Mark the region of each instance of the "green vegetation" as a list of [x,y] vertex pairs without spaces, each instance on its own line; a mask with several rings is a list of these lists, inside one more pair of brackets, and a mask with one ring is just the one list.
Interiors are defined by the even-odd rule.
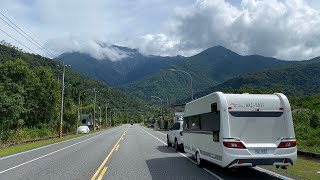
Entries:
[[140,79],[148,75],[158,71],[163,68],[168,66],[168,65],[176,63],[184,58],[181,56],[172,57],[150,56],[145,56],[137,50],[119,46],[113,45],[112,48],[116,49],[130,55],[118,61],[112,61],[107,58],[102,59],[104,60],[99,60],[92,57],[88,54],[76,52],[68,53],[63,54],[59,56],[59,61],[63,61],[68,64],[72,64],[71,69],[75,70],[89,77],[100,80],[111,86],[117,86],[136,80]]
[[284,89],[281,91],[287,95],[296,96],[307,95],[311,95],[319,93],[320,87],[320,79],[317,77],[320,77],[320,62],[317,58],[312,60],[299,62],[289,65],[282,67],[260,71],[243,74],[237,77],[231,79],[216,86],[213,86],[202,92],[196,95],[201,96],[217,91],[221,91],[227,88],[238,89],[242,87],[251,87],[256,89],[267,90],[271,88],[275,88],[280,86]]
[[300,158],[299,157],[294,166],[291,166],[286,169],[287,170],[279,169],[274,168],[276,167],[269,168],[272,169],[274,171],[278,171],[284,174],[293,175],[293,176],[305,179],[312,180],[316,180],[320,178],[320,174],[318,173],[316,173],[320,171],[320,163],[312,160],[307,160]]
[[190,82],[189,76],[183,73],[170,71],[171,68],[183,70],[191,74],[193,78],[193,88],[196,98],[202,97],[202,94],[197,95],[196,92],[201,92],[210,87],[215,86],[237,76],[248,72],[252,72],[269,68],[279,67],[293,63],[288,61],[282,61],[277,59],[259,56],[242,56],[222,47],[219,46],[210,48],[194,56],[186,58],[174,64],[168,66],[155,73],[154,73],[139,80],[131,82],[121,86],[120,89],[125,91],[131,96],[136,96],[150,102],[150,96],[155,95],[164,99],[169,98],[170,102],[174,103],[178,103],[190,101],[191,97]]
[[[59,112],[60,108],[61,91],[61,83],[60,79],[62,70],[55,61],[36,55],[23,52],[7,43],[1,42],[0,47],[0,133],[1,143],[12,143],[51,136],[58,134],[58,129],[60,121],[60,116]],[[120,123],[126,122],[127,112],[130,108],[130,118],[137,122],[141,122],[144,118],[144,102],[136,97],[128,98],[126,94],[120,91],[111,88],[101,82],[87,78],[67,68],[66,70],[63,127],[64,134],[75,132],[77,121],[78,97],[80,92],[81,94],[82,113],[93,114],[94,93],[91,91],[81,92],[85,90],[95,88],[97,90],[96,117],[97,119],[100,113],[98,107],[101,107],[102,113],[101,117],[105,120],[105,106],[108,102],[109,119],[112,114],[116,114],[117,120],[113,121],[113,125]],[[111,116],[114,120],[116,116]],[[106,121],[102,120],[103,124]]]

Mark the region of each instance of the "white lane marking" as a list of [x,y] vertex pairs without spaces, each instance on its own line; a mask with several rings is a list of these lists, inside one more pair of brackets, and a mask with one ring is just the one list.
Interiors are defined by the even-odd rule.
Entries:
[[24,165],[32,162],[43,158],[56,153],[68,148],[69,148],[76,145],[87,141],[100,136],[111,132],[112,131],[107,131],[107,132],[99,134],[99,135],[92,137],[82,141],[76,143],[65,147],[60,149],[47,154],[31,160],[15,166],[2,171],[0,173],[1,174],[5,172],[9,171]]
[[[95,135],[93,134],[89,134],[87,135],[86,135],[78,137],[63,141],[51,144],[44,146],[29,150],[18,153],[11,155],[3,157],[0,158],[0,161],[5,159],[17,156],[23,154],[31,152],[45,148],[55,145],[66,142],[73,140],[77,140],[76,139],[92,135]],[[109,128],[108,130],[104,130],[106,131],[110,130]]]
[[[212,172],[206,168],[201,168],[204,170],[215,177],[216,178],[220,180],[223,180],[221,177]],[[164,144],[166,145],[168,144],[164,142],[158,138],[151,134],[145,130],[141,128],[139,129],[141,129],[147,133],[151,136],[153,137]],[[195,162],[184,154],[180,152],[178,152],[179,154],[186,158],[194,164],[196,164]],[[171,148],[174,150],[172,147]]]
[[159,131],[154,131],[157,132],[166,136],[168,134],[163,133]]
[[268,170],[260,167],[254,167],[254,169],[259,170],[257,171],[263,172],[272,176],[286,180],[294,180],[294,179],[284,176]]

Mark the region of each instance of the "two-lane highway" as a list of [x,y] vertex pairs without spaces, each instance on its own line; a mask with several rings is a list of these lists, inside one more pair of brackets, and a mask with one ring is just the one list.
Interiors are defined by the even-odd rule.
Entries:
[[202,179],[276,179],[275,177],[251,168],[235,171],[221,168],[210,164],[203,168],[198,168],[189,155],[182,153],[176,153],[173,149],[166,146],[166,135],[138,125],[124,125],[116,128],[70,140],[34,150],[7,157],[0,158],[0,179],[118,179]]
[[92,134],[68,141],[56,144],[43,148],[14,156],[1,158],[0,161],[0,179],[90,179],[93,173],[100,164],[101,159],[103,159],[118,138],[125,129],[125,126],[121,126],[110,130]]

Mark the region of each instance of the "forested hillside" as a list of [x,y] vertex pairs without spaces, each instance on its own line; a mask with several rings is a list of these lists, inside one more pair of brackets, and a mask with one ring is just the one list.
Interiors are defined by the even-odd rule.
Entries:
[[[232,78],[248,72],[253,72],[265,69],[283,66],[295,63],[291,61],[284,61],[273,58],[270,58],[256,55],[248,56],[242,56],[225,48],[220,46],[216,46],[208,49],[192,57],[186,58],[182,61],[162,69],[158,72],[150,75],[143,79],[126,84],[120,87],[120,89],[125,91],[131,96],[136,96],[148,101],[153,94],[162,97],[171,99],[173,103],[176,102],[180,102],[183,100],[188,101],[191,99],[190,80],[189,76],[185,73],[169,71],[171,68],[185,71],[191,74],[193,81],[193,89],[194,93],[201,92],[208,88],[224,82]],[[196,95],[195,97],[200,97]]]
[[106,57],[102,59],[94,59],[91,55],[77,52],[65,53],[59,56],[59,62],[65,61],[64,62],[72,65],[71,69],[89,77],[99,80],[109,85],[114,87],[130,82],[144,78],[146,76],[156,72],[160,69],[183,60],[183,56],[170,57],[152,56],[148,56],[141,54],[138,50],[114,45],[108,48],[110,48],[123,54],[127,56],[123,58],[118,60],[111,60]]
[[[16,141],[20,139],[30,139],[57,134],[57,129],[59,122],[61,79],[62,68],[57,66],[58,64],[53,60],[36,55],[23,52],[5,43],[5,45],[0,45],[0,114],[1,140],[4,142]],[[140,111],[144,109],[143,102],[137,98],[128,98],[126,94],[117,90],[111,88],[101,82],[82,76],[78,73],[74,72],[66,68],[64,111],[64,132],[74,132],[77,119],[78,97],[80,92],[89,89],[96,88],[97,92],[97,112],[96,117],[98,117],[98,107],[104,110],[105,105],[109,102],[109,112],[115,112],[119,113],[124,110],[130,109],[132,119],[141,120],[138,110]],[[84,113],[93,113],[93,100],[94,94],[91,90],[81,94],[81,101]],[[121,114],[119,119],[124,121],[125,114]],[[101,113],[103,118],[105,113]]]
[[200,97],[215,91],[222,91],[229,88],[237,89],[241,87],[250,87],[262,89],[266,90],[271,88],[280,87],[283,89],[283,92],[289,95],[309,95],[316,94],[320,92],[320,58],[316,58],[309,61],[304,61],[284,67],[275,68],[261,71],[253,72],[241,75],[216,86],[213,86],[204,91],[197,94],[196,96]]

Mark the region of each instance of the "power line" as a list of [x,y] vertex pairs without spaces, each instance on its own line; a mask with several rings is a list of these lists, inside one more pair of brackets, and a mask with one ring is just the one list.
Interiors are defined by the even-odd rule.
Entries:
[[16,41],[20,44],[24,46],[26,48],[33,52],[34,54],[38,54],[37,53],[25,45],[21,42],[16,39],[4,31],[0,28],[0,32],[1,31],[8,36]]
[[[2,13],[0,12],[2,16],[3,16],[10,22],[15,26],[14,28],[12,25],[5,20],[0,16],[0,19],[3,21],[13,29],[26,39],[34,45],[50,56],[51,56],[55,57],[54,56],[52,53],[42,46],[36,41],[32,38],[20,28],[8,18]],[[20,31],[17,30],[15,27],[17,27]],[[20,32],[21,30],[24,34],[23,34]],[[27,35],[27,37],[24,35],[25,34]]]
[[39,43],[33,38],[30,36],[24,31],[13,22],[6,16],[1,12],[0,13],[0,14],[4,17],[10,22],[23,33],[27,36],[42,48],[52,56],[54,56],[52,57],[56,56],[47,49]]
[[0,13],[3,17],[4,17],[17,28],[28,37],[32,40],[43,49],[47,52],[53,56],[55,55],[49,51],[49,50],[44,47],[33,38],[30,36],[24,31],[13,22],[6,16],[1,12]]

